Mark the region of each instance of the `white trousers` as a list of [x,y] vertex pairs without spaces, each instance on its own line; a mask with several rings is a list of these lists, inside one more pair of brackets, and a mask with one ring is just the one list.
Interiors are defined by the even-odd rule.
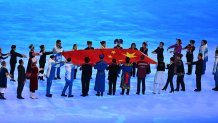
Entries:
[[163,71],[157,71],[155,75],[154,82],[154,88],[153,92],[156,93],[157,86],[159,86],[158,91],[158,93],[161,93],[163,82],[165,82],[165,72]]
[[5,93],[6,88],[0,88],[0,93]]

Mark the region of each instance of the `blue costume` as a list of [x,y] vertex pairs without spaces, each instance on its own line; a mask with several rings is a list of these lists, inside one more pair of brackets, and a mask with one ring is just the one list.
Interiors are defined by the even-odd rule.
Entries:
[[105,90],[105,71],[107,67],[107,63],[105,61],[101,60],[102,61],[97,62],[95,66],[94,65],[94,69],[97,69],[97,72],[96,77],[94,90],[98,92],[104,92]]
[[123,89],[130,89],[130,82],[131,74],[130,74],[132,70],[133,66],[131,63],[125,63],[127,64],[123,64],[121,67],[122,73],[121,83],[120,87]]
[[49,59],[49,63],[47,73],[46,75],[47,79],[46,96],[47,95],[51,94],[50,93],[51,86],[52,84],[52,80],[54,80],[55,76],[55,72],[57,67],[59,67],[59,68],[65,64],[62,62],[58,62],[60,63],[53,61],[55,60]]
[[62,95],[65,95],[65,93],[68,87],[69,87],[69,91],[68,96],[71,96],[72,94],[72,87],[74,79],[74,72],[75,66],[71,63],[69,62],[65,64],[66,71],[65,76],[65,80],[66,82],[64,88],[62,92]]
[[[62,54],[61,53],[57,53],[55,56],[55,61],[57,62],[61,62],[62,60]],[[56,72],[58,78],[59,76],[60,78],[60,67],[57,67],[57,74]]]

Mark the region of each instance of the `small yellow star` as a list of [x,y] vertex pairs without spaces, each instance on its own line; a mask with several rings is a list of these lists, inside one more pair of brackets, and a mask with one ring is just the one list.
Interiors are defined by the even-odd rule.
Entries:
[[134,55],[136,54],[135,53],[131,53],[127,52],[126,54],[122,54],[125,56],[131,58],[138,57]]
[[108,55],[108,58],[112,58],[112,55]]
[[110,53],[115,54],[116,52],[114,50]]

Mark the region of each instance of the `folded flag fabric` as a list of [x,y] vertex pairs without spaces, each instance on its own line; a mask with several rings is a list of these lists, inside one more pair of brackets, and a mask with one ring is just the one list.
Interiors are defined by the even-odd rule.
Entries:
[[85,57],[89,57],[90,59],[90,64],[97,64],[95,63],[99,61],[99,56],[100,54],[104,54],[104,61],[108,63],[108,64],[112,63],[112,59],[116,59],[117,61],[117,63],[125,63],[125,58],[128,57],[129,57],[131,62],[136,62],[140,60],[141,55],[142,55],[146,56],[145,57],[144,61],[145,61],[150,64],[156,64],[156,61],[155,61],[147,56],[148,55],[145,55],[140,51],[131,49],[95,49],[93,50],[82,50],[70,51],[62,52],[62,54],[67,60],[67,58],[71,58],[73,64],[78,65],[84,64],[84,59]]

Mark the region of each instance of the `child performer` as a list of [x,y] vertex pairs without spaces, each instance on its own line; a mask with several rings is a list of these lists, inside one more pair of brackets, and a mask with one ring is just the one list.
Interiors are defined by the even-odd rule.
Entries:
[[[148,45],[146,41],[142,43],[142,47],[140,49],[141,52],[148,56],[148,48],[147,47]],[[145,73],[150,74],[151,73],[150,64],[147,69],[147,72]]]
[[144,61],[145,56],[143,55],[141,55],[140,59],[141,60],[137,62],[137,69],[138,67],[137,74],[137,90],[136,94],[139,95],[140,93],[140,88],[142,82],[142,93],[144,96],[146,87],[145,83],[145,79],[147,70],[147,67],[150,65],[148,63]]
[[121,39],[115,39],[114,41],[115,47],[113,48],[118,49],[123,49],[121,45],[123,44],[123,40]]
[[105,91],[105,71],[108,65],[107,64],[103,59],[104,59],[104,55],[102,53],[100,56],[99,54],[100,61],[96,63],[96,66],[95,64],[94,69],[97,69],[97,72],[96,77],[94,90],[97,92],[96,96],[103,96],[103,92]]
[[159,45],[159,47],[151,53],[156,54],[157,54],[157,61],[159,62],[160,61],[164,61],[164,55],[163,54],[164,50],[163,45],[164,47],[164,42],[160,42]]
[[25,99],[22,97],[22,93],[25,83],[26,79],[26,75],[24,65],[23,67],[24,63],[24,62],[21,58],[19,61],[19,66],[17,67],[18,71],[18,81],[17,94],[17,98],[20,99]]
[[64,62],[55,62],[55,56],[53,55],[51,55],[49,60],[48,61],[48,67],[46,76],[47,78],[46,94],[46,97],[52,97],[52,93],[51,95],[50,91],[52,84],[52,80],[56,79],[55,78],[55,74],[56,68],[59,68],[64,65]]
[[184,75],[185,71],[184,69],[184,65],[182,60],[182,56],[184,55],[181,54],[177,54],[177,62],[175,64],[176,68],[177,67],[176,71],[177,77],[177,88],[173,91],[179,91],[180,86],[180,84],[182,88],[181,91],[185,91]]
[[124,95],[125,89],[127,89],[126,95],[129,95],[130,89],[130,82],[132,67],[133,66],[130,62],[130,58],[128,57],[126,57],[125,61],[127,62],[121,66],[122,73],[121,80],[121,85],[120,86],[122,89],[121,95]]
[[33,58],[31,62],[32,63],[31,67],[30,82],[30,98],[35,99],[37,99],[37,96],[35,95],[35,91],[38,90],[38,67],[36,66],[37,62],[37,59],[35,58]]
[[17,57],[26,58],[26,55],[22,54],[16,52],[16,45],[12,45],[11,47],[10,56],[11,54],[10,63],[10,73],[12,76],[10,81],[14,81],[15,83],[14,77],[14,73],[17,61]]
[[65,67],[66,71],[65,76],[65,82],[66,80],[64,88],[61,95],[62,96],[66,97],[68,95],[65,94],[68,87],[69,87],[69,90],[68,97],[72,97],[75,95],[72,95],[72,89],[74,78],[74,66],[71,62],[71,58],[68,58],[67,61],[67,63],[65,63]]
[[95,48],[93,47],[92,46],[92,41],[87,41],[87,48],[84,49],[87,50],[93,50]]
[[39,73],[39,77],[38,78],[43,81],[44,81],[44,77],[43,79],[44,74],[44,70],[46,62],[46,56],[54,53],[52,52],[46,52],[45,50],[45,46],[43,45],[41,45],[40,48],[41,49],[40,52],[39,66],[40,70]]
[[[134,77],[135,77],[136,71],[136,64],[137,63],[133,62],[133,70],[131,72],[131,76]],[[132,43],[130,48],[128,49],[137,50],[139,50],[136,48],[136,44],[134,43]]]
[[211,90],[218,91],[218,48],[217,46],[215,53],[215,60],[213,69],[213,73],[215,82],[215,88],[214,88]]
[[154,83],[154,87],[153,94],[156,94],[157,85],[159,85],[158,94],[160,94],[162,89],[163,82],[165,79],[164,75],[165,77],[165,72],[164,74],[165,70],[165,63],[163,61],[159,61],[157,67],[157,71],[155,75]]
[[1,64],[2,66],[0,69],[0,99],[6,100],[5,96],[4,98],[5,91],[7,87],[7,78],[12,78],[9,76],[11,76],[8,72],[7,68],[6,67],[6,62],[4,61],[3,60]]
[[110,64],[108,68],[106,69],[110,71],[108,73],[109,87],[109,91],[108,95],[115,95],[116,91],[116,86],[117,78],[119,75],[120,70],[120,66],[116,63],[116,59],[112,59],[112,64]]
[[201,91],[201,81],[203,66],[203,61],[202,56],[203,56],[200,52],[198,55],[198,61],[192,62],[188,62],[188,64],[195,65],[196,65],[196,71],[195,69],[196,79],[196,89],[193,91],[197,92]]
[[92,73],[92,67],[89,63],[90,61],[89,57],[86,57],[84,58],[85,64],[82,65],[80,69],[81,70],[82,70],[81,80],[82,84],[82,95],[80,96],[86,97],[84,96],[88,96],[90,81]]
[[101,45],[100,49],[106,49],[106,41],[101,41],[101,43],[100,41]]
[[[172,48],[174,48],[174,51],[170,51],[170,53],[173,53],[175,58],[178,56],[177,55],[181,54],[182,48],[181,43],[182,45],[182,43],[181,39],[175,39],[177,40],[176,44],[173,45],[167,48],[167,51]],[[177,59],[175,59],[175,60],[176,60]]]
[[[34,46],[32,43],[29,47],[30,51],[29,54],[29,58],[27,66],[26,75],[27,73],[27,78],[28,80],[31,74],[32,64],[32,59],[34,58],[36,58],[34,57],[39,55],[39,53],[36,53],[34,50]],[[34,60],[35,60],[36,59],[34,59]]]
[[[61,40],[57,40],[55,45],[53,49],[53,51],[55,54],[55,62],[57,62],[57,63],[62,61],[62,54],[60,54],[64,51],[61,43]],[[60,78],[60,74],[61,70],[60,67],[57,67],[57,69],[56,73],[57,77],[55,77],[55,80],[60,79],[62,78]]]
[[202,53],[203,57],[203,62],[204,60],[203,64],[204,62],[203,66],[203,70],[202,73],[205,74],[206,68],[206,64],[208,61],[208,49],[207,40],[202,40],[201,45],[199,52],[200,53]]
[[168,76],[167,81],[163,89],[161,90],[166,90],[168,86],[169,82],[170,84],[171,89],[170,93],[174,92],[173,80],[174,74],[175,76],[174,69],[174,65],[175,67],[174,61],[174,57],[171,57],[170,60],[170,64],[167,65],[168,72]]
[[[74,79],[76,79],[77,71],[78,66],[74,66]],[[73,48],[72,51],[74,51],[78,50],[78,48],[77,44],[73,44]]]
[[[194,40],[190,40],[190,44],[189,44],[184,48],[182,49],[187,49],[186,58],[187,58],[187,62],[193,62],[194,56],[193,57],[193,53],[195,50],[195,45],[194,47],[195,41]],[[192,73],[192,65],[190,64],[188,64],[188,70],[187,75],[191,75]]]

